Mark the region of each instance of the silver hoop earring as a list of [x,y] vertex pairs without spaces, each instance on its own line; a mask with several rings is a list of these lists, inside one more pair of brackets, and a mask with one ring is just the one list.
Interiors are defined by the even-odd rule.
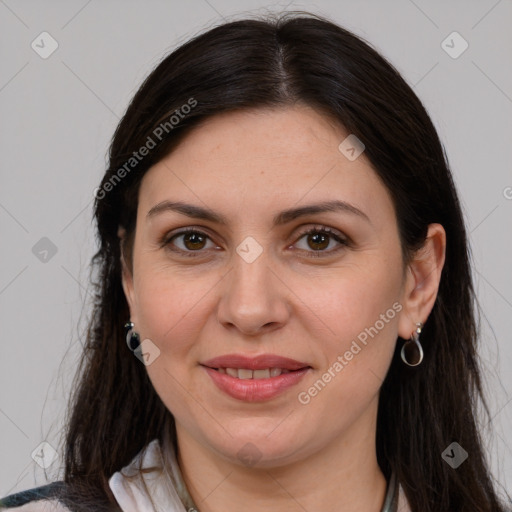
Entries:
[[405,342],[401,350],[401,357],[404,363],[412,367],[418,366],[422,362],[423,358],[423,350],[421,345],[419,341],[419,337],[421,333],[423,325],[422,323],[417,323],[415,331],[411,335],[410,339]]
[[137,349],[140,345],[140,337],[138,333],[134,331],[134,323],[130,321],[123,326],[128,330],[126,337],[126,342],[128,347],[132,352]]

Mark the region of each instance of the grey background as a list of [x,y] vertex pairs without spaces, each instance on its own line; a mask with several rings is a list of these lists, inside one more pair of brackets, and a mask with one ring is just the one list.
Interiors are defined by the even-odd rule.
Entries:
[[[164,54],[200,31],[221,21],[242,17],[242,13],[303,9],[327,16],[368,40],[397,67],[428,109],[444,143],[464,207],[474,257],[476,286],[483,313],[481,354],[484,366],[494,434],[482,431],[495,476],[510,491],[512,487],[512,374],[506,371],[512,366],[511,322],[512,310],[512,275],[510,268],[512,241],[512,182],[510,145],[512,140],[512,4],[510,0],[430,1],[425,0],[284,2],[269,4],[259,0],[123,1],[26,1],[0,0],[1,67],[0,76],[0,156],[1,160],[0,219],[2,262],[0,269],[0,329],[2,353],[0,360],[0,496],[60,477],[61,460],[55,461],[45,473],[30,455],[43,440],[59,451],[59,440],[69,389],[81,348],[81,335],[89,305],[88,263],[96,247],[91,219],[93,194],[105,167],[107,146],[118,121],[143,78]],[[44,30],[50,33],[60,46],[48,59],[42,59],[30,46]],[[470,44],[467,50],[454,60],[440,44],[455,30]],[[53,253],[43,236],[48,238],[58,252]],[[456,49],[461,45],[447,41]]]

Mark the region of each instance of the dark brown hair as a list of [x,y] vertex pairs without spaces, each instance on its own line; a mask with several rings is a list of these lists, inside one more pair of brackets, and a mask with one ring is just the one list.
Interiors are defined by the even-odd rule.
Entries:
[[[477,428],[476,406],[484,401],[476,351],[475,302],[463,216],[443,149],[426,109],[393,66],[364,41],[329,21],[303,12],[271,19],[235,21],[218,26],[194,38],[167,56],[144,81],[118,126],[111,144],[109,167],[96,194],[95,209],[99,246],[93,260],[96,299],[70,412],[65,444],[65,480],[74,489],[88,489],[96,498],[95,510],[112,508],[114,502],[107,483],[111,474],[124,466],[153,439],[162,439],[164,431],[173,431],[173,418],[153,389],[144,366],[126,349],[124,324],[130,317],[121,282],[119,225],[127,229],[125,252],[129,259],[135,224],[139,185],[146,171],[174,148],[199,122],[222,112],[253,108],[284,107],[301,102],[334,119],[365,143],[365,154],[392,195],[404,254],[411,255],[424,241],[429,223],[442,223],[447,233],[446,259],[437,299],[422,334],[426,356],[421,366],[409,369],[401,363],[397,349],[380,393],[376,441],[378,462],[387,479],[395,471],[414,512],[501,511]],[[441,458],[442,451],[455,440],[471,455],[456,471]],[[143,159],[126,163],[151,138],[156,144]],[[154,131],[167,119],[168,127],[162,133]],[[180,122],[169,122],[173,114]]]

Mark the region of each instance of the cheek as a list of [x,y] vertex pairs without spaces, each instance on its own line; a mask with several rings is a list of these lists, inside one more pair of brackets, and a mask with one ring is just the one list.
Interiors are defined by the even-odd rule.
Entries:
[[400,301],[400,273],[393,275],[384,269],[378,273],[375,268],[372,273],[365,274],[354,272],[339,279],[312,298],[312,308],[329,328],[329,334],[320,336],[313,328],[309,332],[317,349],[321,347],[320,363],[314,379],[301,389],[302,394],[298,398],[299,402],[306,405],[319,416],[331,413],[333,405],[340,413],[336,420],[332,421],[329,428],[335,431],[343,424],[349,424],[361,415],[378,393],[390,365],[397,336],[399,314],[402,308]]
[[206,319],[206,307],[208,291],[213,289],[219,280],[216,276],[206,273],[202,276],[180,273],[168,268],[154,267],[149,264],[144,268],[140,268],[136,282],[138,327],[143,337],[149,338],[157,344],[163,352],[170,350],[174,352],[187,348],[189,342],[200,330]]
[[356,338],[359,334],[376,325],[377,330],[384,331],[391,324],[395,324],[397,320],[397,310],[401,309],[399,303],[401,287],[401,276],[398,269],[391,271],[384,265],[376,266],[367,265],[356,268],[343,268],[337,275],[315,280],[315,286],[308,284],[305,305],[310,307],[330,330],[331,337],[336,339],[341,344]]
[[208,316],[207,293],[219,280],[205,277],[184,276],[169,269],[157,268],[149,271],[149,265],[144,272],[139,272],[139,285],[137,289],[137,312],[140,329],[141,339],[148,338],[156,344],[160,351],[159,356],[146,370],[155,390],[170,411],[179,418],[187,418],[190,413],[189,408],[190,394],[198,394],[194,381],[190,379],[190,371],[197,363],[199,356],[197,343]]
[[[339,273],[338,279],[330,279],[311,298],[313,310],[329,328],[328,334],[320,336],[313,328],[309,331],[317,347],[321,347],[322,355],[318,360],[320,364],[315,380],[318,384],[312,393],[321,390],[322,398],[316,401],[316,406],[322,408],[323,404],[336,403],[343,407],[347,414],[365,407],[378,391],[390,364],[397,338],[399,312],[403,309],[400,303],[401,275],[399,265],[395,266],[395,270],[389,271],[387,265],[375,265],[356,268]],[[370,272],[365,270],[371,268]]]

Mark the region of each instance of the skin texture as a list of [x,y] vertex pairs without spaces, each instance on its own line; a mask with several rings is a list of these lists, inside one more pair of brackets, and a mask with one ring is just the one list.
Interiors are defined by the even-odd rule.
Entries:
[[[135,327],[142,340],[149,339],[160,349],[160,356],[146,368],[156,391],[176,419],[180,465],[191,495],[202,512],[242,508],[249,511],[270,510],[381,511],[387,483],[377,463],[375,449],[376,415],[380,385],[387,372],[398,336],[408,339],[419,321],[425,323],[434,304],[444,261],[445,233],[439,224],[430,225],[425,246],[404,266],[396,219],[391,197],[364,155],[350,162],[337,148],[348,134],[339,126],[307,106],[223,113],[207,120],[165,158],[150,169],[141,183],[132,266],[123,260],[123,285]],[[220,392],[200,363],[213,357],[234,353],[249,355],[276,354],[305,362],[312,367],[298,384],[267,402],[243,402]],[[298,394],[308,390],[350,347],[359,334],[380,320],[383,313],[388,321],[332,379],[305,405],[298,400]],[[360,209],[366,217],[345,211],[310,214],[273,227],[273,216],[284,210],[331,200],[343,200]],[[225,217],[226,225],[167,211],[147,217],[149,210],[166,199],[205,207]],[[250,264],[235,249],[249,236],[256,240],[263,252]],[[329,229],[349,242],[343,245],[330,235],[318,250],[318,238],[303,233],[313,227]],[[191,226],[208,236],[198,241],[172,235]],[[257,462],[254,466],[240,455],[252,444]],[[391,317],[385,313],[396,304],[400,310]]]

